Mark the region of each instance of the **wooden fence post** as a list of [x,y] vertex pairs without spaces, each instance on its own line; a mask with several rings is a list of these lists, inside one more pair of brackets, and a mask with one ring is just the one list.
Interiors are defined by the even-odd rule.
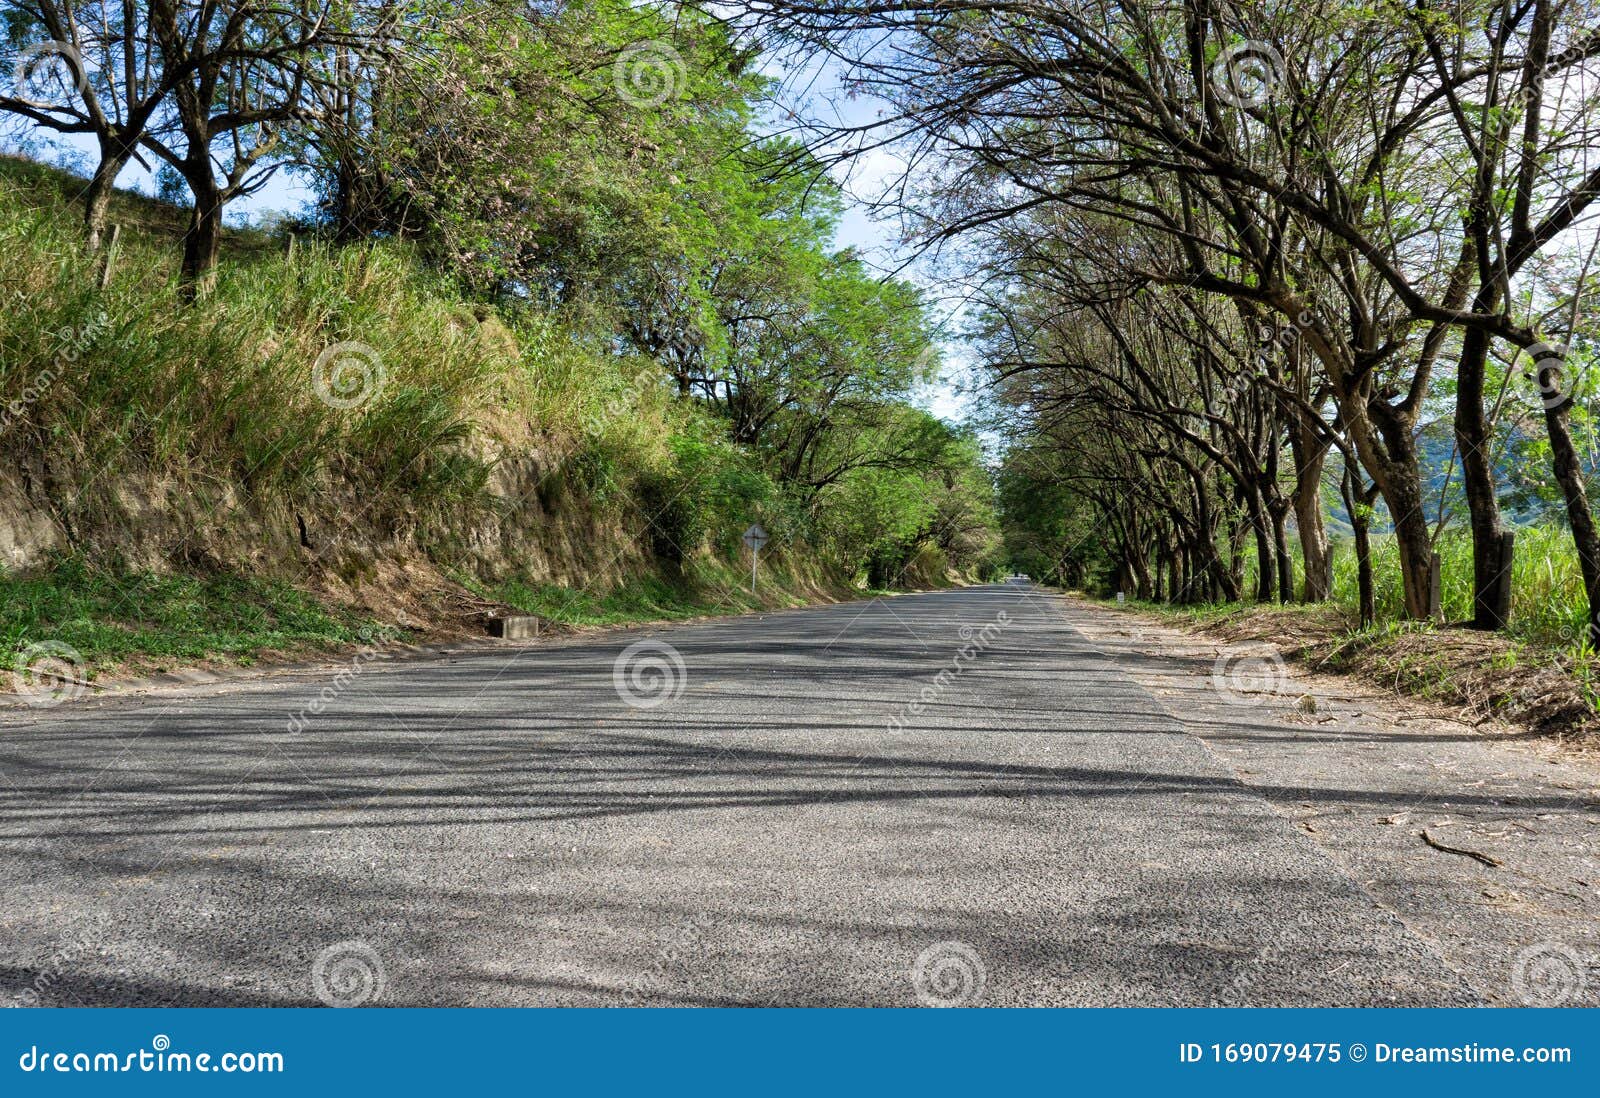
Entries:
[[1442,604],[1442,575],[1441,558],[1439,552],[1432,552],[1430,562],[1429,591],[1429,617],[1437,624],[1443,624],[1444,616]]
[[98,282],[98,288],[103,291],[108,287],[112,274],[117,252],[121,229],[120,224],[113,224],[110,230],[109,237],[105,250]]

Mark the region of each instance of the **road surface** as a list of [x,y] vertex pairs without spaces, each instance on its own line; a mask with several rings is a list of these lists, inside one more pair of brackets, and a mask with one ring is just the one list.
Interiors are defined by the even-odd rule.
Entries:
[[238,684],[0,712],[0,995],[48,1004],[699,1005],[1471,1005],[1484,1000],[1435,950],[1123,671],[1116,657],[1075,628],[1060,599],[1019,583],[491,649],[446,658],[371,662]]

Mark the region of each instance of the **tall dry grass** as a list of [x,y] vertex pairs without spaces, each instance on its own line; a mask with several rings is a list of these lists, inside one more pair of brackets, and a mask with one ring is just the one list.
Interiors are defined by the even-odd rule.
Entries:
[[176,251],[171,238],[139,232],[125,233],[109,285],[99,287],[98,260],[84,255],[74,211],[63,194],[0,173],[0,442],[17,458],[35,454],[58,473],[102,482],[124,472],[225,481],[250,491],[312,498],[335,483],[405,507],[487,505],[485,487],[494,461],[534,445],[573,455],[592,449],[644,470],[671,463],[667,439],[683,427],[654,365],[614,354],[608,346],[547,315],[506,316],[466,303],[447,280],[430,272],[401,245],[345,248],[301,244],[290,258],[258,239],[246,239],[220,267],[214,286],[194,305],[181,304],[173,277]]
[[[1519,528],[1512,574],[1512,634],[1531,641],[1565,646],[1579,644],[1584,640],[1587,606],[1576,554],[1569,531],[1557,524]],[[1467,531],[1450,531],[1435,545],[1441,557],[1441,593],[1446,620],[1466,620],[1472,616],[1473,573],[1471,536]],[[1397,547],[1392,534],[1373,537],[1372,556],[1377,615],[1381,622],[1398,620],[1404,613]],[[1358,604],[1357,565],[1352,542],[1347,539],[1336,545],[1334,561],[1334,601],[1354,612]]]

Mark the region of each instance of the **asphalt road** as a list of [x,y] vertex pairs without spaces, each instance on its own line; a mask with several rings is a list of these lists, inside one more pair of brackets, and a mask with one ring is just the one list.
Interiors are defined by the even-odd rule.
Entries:
[[1442,1005],[1480,1001],[1453,969],[1126,675],[1114,657],[1072,628],[1057,601],[1025,585],[1000,585],[569,641],[500,647],[448,658],[371,663],[256,682],[0,713],[0,997],[47,1004],[710,1005]]

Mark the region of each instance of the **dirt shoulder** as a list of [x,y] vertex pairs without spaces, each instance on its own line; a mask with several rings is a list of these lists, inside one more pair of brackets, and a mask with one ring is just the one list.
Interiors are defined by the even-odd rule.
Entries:
[[1332,606],[1267,606],[1185,609],[1134,606],[1115,608],[1212,638],[1246,652],[1269,646],[1283,658],[1310,671],[1348,674],[1401,695],[1443,705],[1450,715],[1474,725],[1503,720],[1582,749],[1600,749],[1600,714],[1595,677],[1600,668],[1568,651],[1527,643],[1505,635],[1468,629],[1401,623],[1373,630],[1356,630],[1353,618]]
[[1406,698],[1361,679],[1275,663],[1263,644],[1179,628],[1152,615],[1063,596],[1063,606],[1074,626],[1115,658],[1119,668],[1148,690],[1247,785],[1320,845],[1382,904],[1422,935],[1487,998],[1506,1005],[1600,1005],[1600,755],[1499,720],[1477,718],[1438,701]]

